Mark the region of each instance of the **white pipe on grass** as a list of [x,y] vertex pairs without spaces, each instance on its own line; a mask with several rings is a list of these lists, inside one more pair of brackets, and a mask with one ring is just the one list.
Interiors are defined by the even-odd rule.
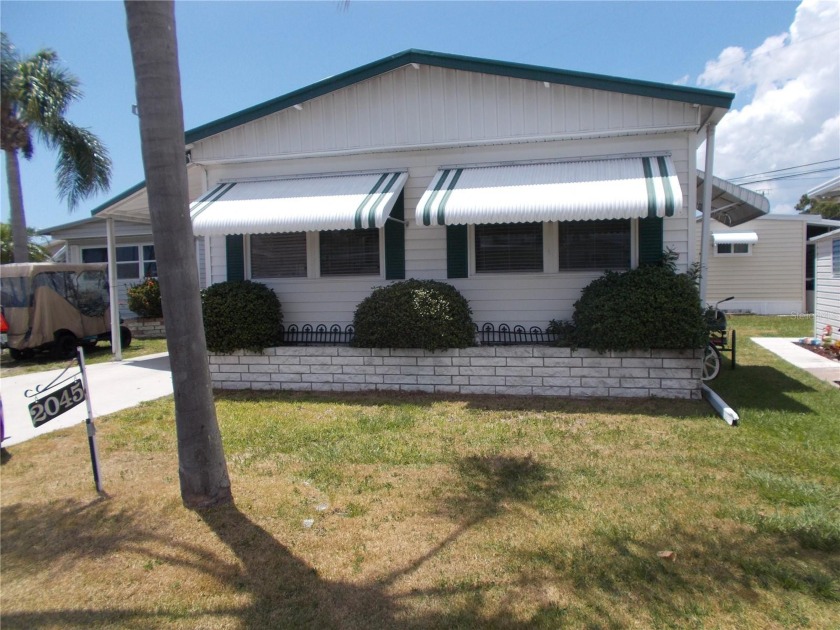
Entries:
[[705,384],[701,384],[701,391],[702,395],[722,418],[731,426],[737,426],[739,421],[739,416],[723,399]]

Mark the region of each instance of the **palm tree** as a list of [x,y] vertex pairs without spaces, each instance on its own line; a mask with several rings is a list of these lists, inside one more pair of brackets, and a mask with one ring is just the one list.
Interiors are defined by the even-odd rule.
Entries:
[[94,193],[108,190],[110,182],[111,162],[107,151],[97,136],[87,129],[75,126],[64,116],[71,103],[81,97],[78,79],[59,65],[56,53],[48,48],[28,57],[21,57],[5,33],[1,33],[2,51],[0,55],[0,145],[5,154],[15,262],[28,261],[27,240],[27,228],[22,195],[18,154],[30,159],[34,153],[33,135],[59,154],[56,170],[59,198],[66,199],[71,210],[83,199]]
[[[0,223],[0,264],[7,264],[13,262],[13,256],[12,235],[11,226],[6,223]],[[28,259],[34,262],[42,262],[49,261],[51,257],[46,248],[33,240],[36,235],[33,229],[27,227],[28,245]]]
[[198,270],[189,211],[183,116],[173,2],[144,2],[126,0],[125,5],[135,78],[146,186],[153,233],[174,390],[181,493],[184,506],[196,508],[232,502],[230,483],[214,405],[207,357],[199,289]]

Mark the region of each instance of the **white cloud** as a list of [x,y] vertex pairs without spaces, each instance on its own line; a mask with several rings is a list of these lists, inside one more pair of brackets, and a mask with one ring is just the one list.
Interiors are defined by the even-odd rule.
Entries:
[[[794,20],[788,32],[767,37],[759,47],[751,51],[736,47],[725,48],[715,60],[709,61],[697,81],[698,85],[713,89],[752,94],[751,102],[728,113],[717,127],[714,170],[717,176],[729,178],[840,158],[840,4],[834,0],[804,0],[797,9]],[[837,173],[813,174],[813,179],[785,180],[757,184],[751,187],[768,195],[773,212],[789,212],[804,192]],[[701,154],[697,164],[703,164]]]

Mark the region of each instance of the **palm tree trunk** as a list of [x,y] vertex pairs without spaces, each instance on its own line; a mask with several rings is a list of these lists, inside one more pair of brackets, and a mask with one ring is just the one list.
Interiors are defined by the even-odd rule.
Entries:
[[14,262],[19,263],[28,262],[29,258],[28,239],[27,228],[23,201],[22,190],[17,149],[5,149],[7,182],[10,207],[10,219],[12,234]]
[[232,502],[230,484],[213,399],[207,357],[200,298],[198,274],[189,209],[182,108],[173,3],[125,0],[127,22],[135,75],[143,159],[155,247],[174,389],[181,493],[184,504],[191,509]]

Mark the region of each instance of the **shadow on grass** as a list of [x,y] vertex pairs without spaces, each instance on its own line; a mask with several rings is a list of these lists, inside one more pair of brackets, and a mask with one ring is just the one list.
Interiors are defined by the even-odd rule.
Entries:
[[404,404],[423,407],[430,407],[441,402],[460,403],[471,409],[482,411],[506,411],[610,414],[664,416],[675,418],[694,418],[713,415],[707,403],[699,400],[695,401],[669,399],[597,398],[569,398],[546,396],[466,395],[431,394],[415,392],[347,392],[339,394],[327,392],[270,391],[249,390],[214,390],[215,400],[265,402],[278,401],[285,402],[343,404],[348,405],[361,404],[379,406]]
[[801,394],[814,393],[815,389],[775,368],[761,365],[743,365],[734,370],[722,370],[720,376],[710,384],[711,388],[719,394],[731,405],[739,410],[762,410],[781,411],[793,413],[814,413],[814,410],[798,401],[792,394]]
[[[780,602],[796,593],[821,601],[828,607],[840,601],[840,584],[837,577],[840,563],[832,554],[804,554],[800,547],[787,538],[756,535],[748,531],[728,536],[670,531],[655,540],[637,538],[618,527],[595,528],[585,544],[523,551],[516,554],[525,568],[520,579],[527,583],[545,583],[547,575],[572,589],[577,602],[567,621],[576,626],[619,629],[626,626],[626,615],[645,611],[654,625],[669,627],[700,627],[704,617],[711,615],[716,619],[749,606],[776,592]],[[795,612],[781,607],[774,612],[781,626],[798,625]],[[658,551],[670,550],[675,554],[669,559],[658,557]],[[727,594],[721,601],[714,592]]]
[[[714,531],[698,534],[667,530],[654,540],[643,540],[618,524],[594,525],[583,544],[558,539],[543,546],[523,540],[500,551],[511,579],[488,574],[476,583],[451,583],[406,591],[400,583],[472,529],[519,505],[533,504],[547,493],[564,494],[554,472],[528,456],[465,457],[455,462],[456,482],[441,504],[459,523],[452,533],[394,571],[363,583],[329,580],[234,505],[198,512],[205,526],[236,556],[237,563],[224,562],[201,546],[162,538],[143,522],[140,514],[117,508],[108,499],[85,504],[70,501],[45,505],[13,505],[3,510],[2,551],[4,582],[16,573],[42,573],[44,577],[72,575],[77,561],[131,550],[147,559],[170,563],[213,577],[227,591],[249,593],[249,604],[237,607],[183,605],[179,611],[139,609],[109,603],[97,608],[11,612],[4,605],[3,628],[76,627],[153,627],[171,623],[215,625],[215,620],[234,620],[243,628],[424,628],[487,627],[492,628],[623,627],[629,615],[661,625],[702,620],[705,606],[719,601],[712,593],[725,592],[732,611],[751,604],[771,593],[798,593],[829,603],[840,601],[837,578],[840,564],[836,555],[807,552],[788,538],[746,532],[726,536]],[[545,602],[525,621],[516,612],[516,603],[523,597],[559,586],[569,593],[566,605]],[[503,601],[489,615],[485,595],[491,591]],[[665,548],[677,551],[675,562],[657,558],[657,551]],[[99,601],[107,596],[91,592],[89,601]]]
[[[2,558],[6,580],[9,574],[42,572],[46,575],[72,574],[77,561],[108,557],[117,552],[135,552],[147,560],[176,565],[211,576],[228,589],[248,592],[252,597],[249,606],[194,609],[188,612],[154,611],[115,606],[19,612],[2,612],[3,628],[76,627],[151,627],[158,624],[201,619],[212,624],[214,618],[235,618],[244,628],[419,628],[473,625],[513,628],[534,627],[517,620],[506,611],[490,616],[468,605],[447,606],[445,612],[416,612],[411,600],[422,600],[429,594],[413,591],[407,595],[391,593],[396,583],[425,564],[476,524],[497,514],[505,502],[525,500],[537,493],[546,475],[543,467],[529,458],[469,457],[457,463],[458,473],[472,493],[465,518],[456,531],[405,566],[368,583],[355,584],[322,579],[317,571],[233,505],[201,511],[197,514],[217,538],[235,554],[239,564],[225,563],[201,547],[161,537],[144,525],[137,514],[113,508],[111,501],[100,499],[87,504],[71,501],[42,505],[13,505],[3,509]],[[461,594],[464,588],[452,587],[453,594]]]

